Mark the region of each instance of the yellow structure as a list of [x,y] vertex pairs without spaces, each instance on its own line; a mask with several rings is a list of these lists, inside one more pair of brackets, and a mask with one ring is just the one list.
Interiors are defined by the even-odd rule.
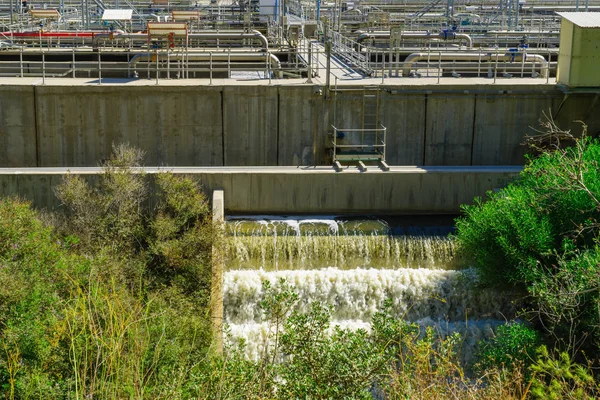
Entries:
[[600,87],[600,12],[564,12],[559,14],[562,18],[558,64],[557,82],[568,87]]

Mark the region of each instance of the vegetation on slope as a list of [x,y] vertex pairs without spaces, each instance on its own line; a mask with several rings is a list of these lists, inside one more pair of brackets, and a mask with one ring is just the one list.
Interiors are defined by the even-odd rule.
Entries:
[[529,304],[524,314],[545,334],[550,342],[574,356],[583,350],[596,355],[600,344],[600,241],[600,143],[585,136],[585,125],[582,139],[575,139],[567,132],[554,131],[571,137],[575,145],[564,149],[558,146],[545,151],[526,166],[519,179],[506,188],[491,194],[487,200],[463,208],[465,217],[457,221],[457,240],[464,257],[468,257],[479,270],[483,281],[491,285],[520,287]]
[[[262,310],[271,328],[259,360],[244,358],[244,343],[230,343],[222,356],[212,351],[208,314],[212,246],[220,244],[220,232],[212,227],[207,202],[195,180],[167,173],[149,177],[138,170],[143,154],[125,146],[115,147],[115,156],[104,164],[104,173],[92,186],[80,177],[68,176],[55,192],[64,205],[62,214],[41,214],[19,199],[0,200],[0,398],[86,399],[157,398],[207,399],[365,399],[369,398],[404,399],[590,398],[598,394],[598,385],[591,372],[592,364],[581,363],[581,348],[594,357],[598,347],[598,233],[597,216],[599,144],[584,139],[571,149],[547,152],[530,163],[518,182],[465,210],[465,218],[459,221],[458,239],[462,249],[480,269],[484,282],[518,286],[530,297],[528,315],[535,315],[544,337],[529,326],[514,322],[498,330],[496,338],[480,346],[477,365],[464,367],[459,363],[460,334],[442,337],[392,316],[387,307],[374,317],[371,331],[350,331],[331,327],[331,309],[315,303],[306,314],[296,311],[297,294],[284,283],[274,288],[265,282]],[[539,347],[542,340],[556,350]],[[149,197],[152,187],[159,197]]]

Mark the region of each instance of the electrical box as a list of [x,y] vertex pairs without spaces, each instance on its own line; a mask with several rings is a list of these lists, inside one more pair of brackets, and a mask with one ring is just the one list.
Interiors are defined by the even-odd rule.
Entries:
[[562,17],[560,39],[557,79],[557,83],[570,87],[600,87],[600,75],[597,70],[600,63],[600,12],[564,12],[558,14]]

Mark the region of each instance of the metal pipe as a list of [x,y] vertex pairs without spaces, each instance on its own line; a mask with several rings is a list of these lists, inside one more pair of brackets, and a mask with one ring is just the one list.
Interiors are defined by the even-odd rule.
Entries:
[[[235,40],[254,39],[259,40],[262,44],[264,50],[268,49],[269,44],[267,38],[260,32],[256,30],[250,30],[252,31],[236,32],[208,32],[190,33],[188,36],[189,39],[200,39],[231,40]],[[131,39],[133,40],[138,39],[147,43],[148,35],[143,33],[135,33],[133,34],[118,34],[113,36],[114,39]],[[97,47],[99,40],[109,38],[111,34],[96,34],[93,39],[93,46]]]
[[[229,61],[252,61],[263,62],[268,59],[271,70],[278,71],[281,76],[281,62],[274,54],[268,53],[220,53],[222,54],[209,53],[203,52],[205,53],[189,53],[186,55],[169,55],[170,60],[185,61],[185,59],[189,60],[206,61]],[[135,70],[137,63],[141,61],[151,61],[152,59],[153,53],[143,53],[135,56],[130,60],[128,66],[133,68]],[[166,58],[167,54],[158,54],[157,58]]]
[[[505,62],[519,61],[523,57],[525,62],[531,62],[535,64],[540,64],[540,74],[542,77],[546,77],[548,62],[542,55],[536,54],[514,53],[509,53],[501,55],[489,53],[483,56],[476,53],[440,53],[438,55],[438,61],[479,61],[477,62],[486,61],[499,60]],[[416,63],[429,57],[427,53],[412,53],[405,59],[403,69],[403,76],[409,76]]]
[[[365,32],[360,34],[356,39],[356,43],[361,43],[365,40],[370,39],[390,39],[391,35],[389,31],[377,31],[375,32]],[[430,39],[443,37],[442,33],[438,34],[432,34],[428,32],[414,32],[410,33],[404,32],[400,34],[402,39]],[[468,48],[473,48],[473,41],[470,35],[461,33],[450,33],[451,38],[447,40],[464,40]]]

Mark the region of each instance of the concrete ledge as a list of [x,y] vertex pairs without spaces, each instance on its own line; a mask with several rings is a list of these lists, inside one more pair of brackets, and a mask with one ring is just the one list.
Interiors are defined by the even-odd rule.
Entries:
[[[255,213],[292,214],[436,214],[459,213],[461,204],[471,204],[475,196],[484,196],[487,191],[503,187],[518,175],[522,168],[513,166],[443,167],[390,166],[389,172],[371,168],[365,173],[353,167],[337,172],[331,167],[298,168],[294,167],[179,167],[169,168],[147,167],[142,170],[150,175],[167,171],[178,174],[192,175],[201,182],[206,193],[222,189],[225,193],[225,210],[227,214]],[[54,208],[60,206],[52,190],[67,173],[85,175],[92,179],[100,173],[100,168],[8,168],[0,170],[0,196],[18,195],[31,200],[39,208]]]

